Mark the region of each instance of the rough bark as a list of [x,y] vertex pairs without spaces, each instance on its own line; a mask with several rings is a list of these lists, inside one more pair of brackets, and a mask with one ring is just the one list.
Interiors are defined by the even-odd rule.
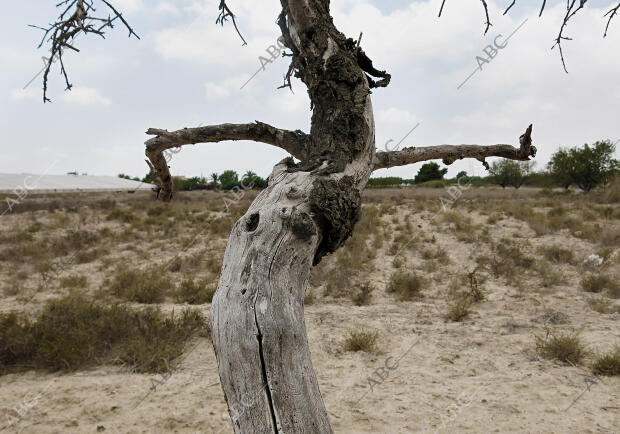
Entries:
[[352,39],[347,39],[333,27],[327,1],[309,0],[282,1],[284,10],[280,22],[286,44],[293,54],[292,63],[295,74],[306,84],[313,107],[310,145],[304,158],[296,165],[290,158],[277,165],[269,180],[269,187],[261,193],[233,229],[224,258],[218,289],[212,304],[213,341],[217,356],[221,381],[229,408],[235,432],[287,432],[328,433],[332,430],[312,366],[303,315],[303,301],[311,268],[322,256],[339,248],[351,233],[361,207],[361,191],[369,178],[374,151],[374,123],[370,98],[370,82],[358,61],[361,52]]
[[531,135],[532,131],[532,125],[530,125],[525,132],[519,139],[520,147],[518,148],[505,144],[492,145],[488,146],[474,145],[444,145],[425,147],[409,147],[398,151],[382,152],[375,154],[374,170],[410,164],[417,162],[438,159],[442,159],[443,163],[447,165],[452,164],[454,161],[465,158],[475,158],[482,162],[488,170],[488,165],[484,159],[488,157],[502,157],[508,159],[526,161],[535,156],[537,151],[536,147],[532,145]]
[[147,134],[156,136],[146,142],[146,154],[150,161],[149,166],[156,176],[155,181],[159,188],[158,197],[165,201],[172,199],[172,178],[163,152],[168,149],[189,144],[216,142],[228,140],[251,140],[270,144],[281,148],[287,151],[292,155],[300,159],[306,158],[310,142],[309,136],[299,130],[295,131],[282,130],[258,121],[250,124],[225,124],[193,128],[185,128],[171,133],[166,130],[151,128],[147,130]]

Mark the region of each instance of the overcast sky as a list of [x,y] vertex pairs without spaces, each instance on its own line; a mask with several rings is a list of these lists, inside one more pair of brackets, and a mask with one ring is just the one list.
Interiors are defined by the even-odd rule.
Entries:
[[[232,26],[215,25],[219,0],[189,1],[115,0],[142,40],[128,39],[126,31],[118,25],[105,40],[80,36],[75,43],[83,52],[64,56],[74,89],[67,93],[56,67],[50,81],[51,104],[42,104],[41,76],[23,89],[42,67],[46,48],[36,49],[42,33],[27,24],[45,25],[56,17],[55,1],[22,0],[5,4],[0,20],[2,69],[0,76],[0,173],[63,173],[74,170],[100,175],[124,173],[142,177],[147,171],[144,156],[145,130],[150,127],[172,129],[229,122],[242,123],[259,120],[281,128],[309,130],[311,113],[304,85],[294,80],[294,93],[277,89],[289,64],[285,57],[273,61],[241,90],[241,86],[260,68],[259,56],[278,39],[279,0],[253,0],[227,0],[249,45],[243,47]],[[515,144],[529,123],[534,123],[533,140],[539,151],[536,161],[540,169],[559,146],[577,146],[603,139],[620,140],[620,16],[604,40],[605,12],[618,1],[594,0],[569,23],[564,50],[569,74],[563,71],[557,50],[550,50],[560,25],[566,1],[549,1],[542,18],[537,17],[541,1],[520,0],[507,16],[501,15],[509,0],[488,2],[493,26],[484,36],[484,13],[479,0],[447,1],[442,18],[436,17],[442,0],[331,0],[333,18],[340,31],[355,39],[363,32],[362,46],[378,69],[385,69],[393,76],[390,86],[373,90],[377,148],[394,147],[414,126],[419,125],[399,147],[447,144]],[[172,174],[192,176],[232,169],[242,173],[250,169],[266,177],[285,152],[267,145],[250,142],[224,142],[184,147],[171,161]],[[496,41],[504,47],[460,88],[456,88],[478,67],[476,56],[487,57],[482,49]],[[480,162],[466,160],[450,165],[449,176],[463,170],[480,175],[485,172]],[[413,177],[420,164],[375,172],[375,176]],[[522,25],[507,42],[506,38]]]

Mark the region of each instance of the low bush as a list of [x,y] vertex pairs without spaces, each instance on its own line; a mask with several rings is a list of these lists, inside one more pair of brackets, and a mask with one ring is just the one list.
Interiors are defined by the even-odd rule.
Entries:
[[391,276],[386,289],[388,293],[394,293],[400,301],[411,300],[420,296],[421,287],[426,283],[424,279],[414,273],[408,272],[400,271],[395,273]]
[[216,289],[215,285],[211,285],[205,280],[184,279],[179,286],[175,294],[175,300],[178,302],[185,302],[192,305],[210,303],[215,293]]
[[130,301],[149,304],[162,302],[166,292],[172,288],[172,284],[169,279],[163,271],[153,268],[145,270],[137,269],[133,270],[123,265],[116,268],[115,273],[111,281],[106,280],[103,286],[108,286],[110,292],[116,296]]
[[62,369],[72,370],[89,365],[108,363],[125,363],[139,372],[163,372],[169,370],[170,362],[182,353],[185,342],[196,332],[209,330],[199,311],[186,310],[179,314],[164,314],[159,309],[148,308],[139,312],[122,305],[104,305],[90,300],[81,295],[70,295],[47,303],[37,318],[32,320],[19,313],[0,314],[0,371],[37,368]]
[[555,246],[545,246],[540,249],[540,251],[544,257],[548,260],[552,262],[559,263],[572,263],[574,255],[572,251],[563,247],[553,245]]
[[535,336],[536,352],[542,357],[548,359],[554,359],[566,363],[575,365],[581,363],[586,354],[585,347],[579,335],[575,333],[562,333],[554,334],[548,331],[545,337]]
[[363,330],[351,332],[344,342],[344,351],[356,352],[360,351],[367,352],[372,352],[376,351],[376,344],[378,337],[378,332],[373,332]]
[[611,278],[610,276],[602,274],[590,274],[582,279],[580,283],[583,290],[587,292],[595,293],[599,293],[605,290],[607,290],[612,296],[616,297],[620,296],[620,286],[617,281]]
[[370,304],[372,298],[372,294],[375,289],[373,285],[369,282],[365,282],[358,287],[356,291],[352,295],[352,300],[355,305],[360,306],[366,305]]
[[616,376],[620,376],[620,346],[616,346],[613,350],[608,353],[597,356],[594,361],[592,365],[592,370],[595,375]]

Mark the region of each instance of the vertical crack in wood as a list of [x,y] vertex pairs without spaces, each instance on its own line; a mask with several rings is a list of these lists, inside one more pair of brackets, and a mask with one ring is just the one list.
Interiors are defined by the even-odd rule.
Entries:
[[266,366],[263,349],[262,342],[262,334],[256,313],[256,301],[255,299],[254,312],[254,316],[258,334],[257,335],[259,354],[261,366],[261,370],[268,402],[274,433],[278,434],[278,425],[270,389],[267,376]]

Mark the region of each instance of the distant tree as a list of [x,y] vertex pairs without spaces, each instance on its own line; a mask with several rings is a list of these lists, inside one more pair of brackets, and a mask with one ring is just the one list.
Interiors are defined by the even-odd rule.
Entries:
[[76,171],[72,171],[74,172],[67,172],[67,175],[73,175],[77,176],[78,174],[78,172]]
[[551,156],[551,160],[547,164],[547,168],[553,177],[554,181],[556,182],[566,189],[571,186],[573,182],[571,156],[568,150],[561,149]]
[[232,170],[227,170],[222,173],[219,177],[220,186],[224,190],[229,190],[236,186],[240,186],[239,185],[238,173]]
[[401,185],[403,183],[403,179],[399,177],[382,177],[378,178],[370,178],[367,185],[371,187],[384,187]]
[[554,178],[566,188],[574,184],[583,190],[588,191],[599,185],[608,183],[611,177],[620,170],[620,162],[613,158],[615,150],[615,145],[610,141],[597,141],[591,146],[585,144],[582,148],[576,147],[567,150],[561,149],[553,155],[548,167]]
[[463,177],[467,177],[467,172],[465,171],[461,171],[457,173],[456,178],[457,179],[459,179]]
[[259,176],[253,171],[247,171],[243,176],[241,182],[242,187],[246,189],[251,188],[264,189],[267,185],[267,181]]
[[149,172],[142,178],[141,182],[146,183],[153,183],[152,174],[153,173]]
[[[132,178],[128,175],[121,173],[122,174],[118,174],[117,177],[123,179],[130,179]],[[77,172],[73,173],[76,175],[77,175]]]
[[489,171],[493,178],[494,182],[505,188],[507,186],[513,186],[517,189],[523,185],[534,167],[530,161],[515,161],[503,159],[503,160],[493,162],[489,170]]
[[414,181],[416,184],[425,182],[433,180],[442,180],[444,175],[446,174],[448,170],[447,168],[441,169],[439,165],[433,161],[429,163],[425,163],[420,169],[417,175],[415,176]]
[[192,177],[182,181],[182,190],[187,191],[198,190],[202,190],[207,189],[207,180],[203,177]]

